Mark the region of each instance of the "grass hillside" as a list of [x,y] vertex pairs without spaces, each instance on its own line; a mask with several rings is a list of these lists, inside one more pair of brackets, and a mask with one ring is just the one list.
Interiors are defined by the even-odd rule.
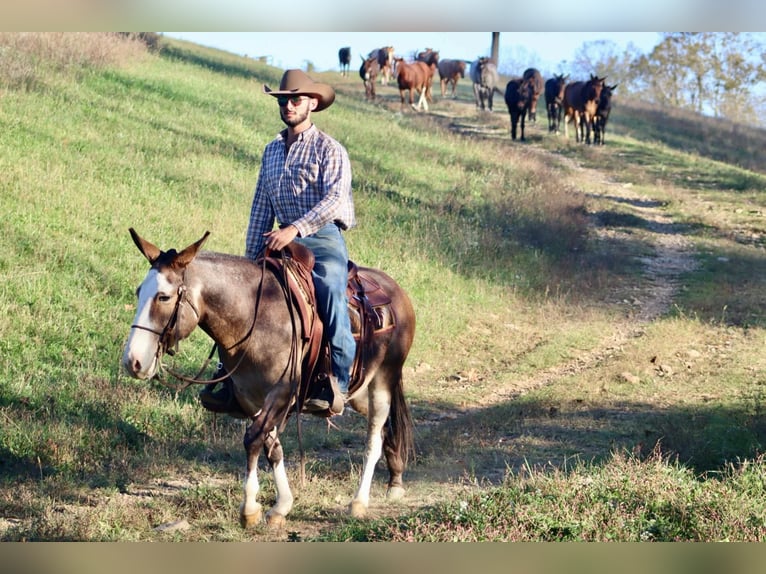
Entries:
[[[351,413],[329,431],[321,420],[304,420],[309,482],[298,485],[296,425],[290,423],[283,437],[297,502],[285,532],[244,531],[236,524],[244,464],[242,422],[204,412],[193,388],[176,394],[160,381],[131,381],[118,365],[134,312],[135,290],[148,268],[126,232],[130,226],[163,249],[184,247],[211,230],[206,249],[241,255],[262,149],[282,127],[273,99],[261,93],[262,84],[277,85],[282,71],[256,61],[166,38],[152,51],[128,38],[87,34],[55,53],[73,54],[92,41],[91,54],[54,60],[33,43],[4,34],[0,62],[0,317],[0,539],[61,541],[478,540],[766,540],[764,425],[766,286],[762,131],[648,108],[617,93],[605,147],[587,147],[547,133],[544,108],[524,143],[511,143],[504,103],[496,96],[494,113],[476,112],[465,80],[455,101],[436,97],[429,115],[401,108],[395,87],[380,86],[378,102],[366,102],[360,78],[327,72],[315,76],[337,87],[337,104],[313,117],[318,126],[340,140],[351,153],[358,227],[347,234],[351,259],[384,270],[408,290],[419,318],[415,342],[406,366],[405,388],[416,422],[417,459],[404,475],[409,496],[400,504],[386,505],[383,471],[375,477],[370,521],[351,521],[343,511],[359,480],[365,421]],[[169,364],[187,374],[195,374],[211,347],[204,333],[195,332]],[[262,497],[273,503],[273,484],[262,460]]]

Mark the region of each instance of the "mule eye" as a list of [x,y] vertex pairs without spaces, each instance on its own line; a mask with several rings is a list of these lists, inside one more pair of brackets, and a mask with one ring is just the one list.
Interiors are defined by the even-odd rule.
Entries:
[[162,303],[164,303],[169,302],[172,298],[170,295],[160,294],[157,295],[157,300]]

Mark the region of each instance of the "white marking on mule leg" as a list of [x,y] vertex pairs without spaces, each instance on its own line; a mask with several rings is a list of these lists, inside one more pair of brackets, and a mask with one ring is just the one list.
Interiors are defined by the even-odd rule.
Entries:
[[267,513],[266,517],[269,527],[275,529],[283,528],[285,524],[285,519],[292,508],[294,500],[289,485],[283,459],[273,466],[273,474],[277,493],[276,502]]
[[387,392],[379,391],[369,388],[369,403],[367,441],[362,475],[357,492],[349,507],[350,512],[353,517],[359,518],[364,517],[369,506],[369,500],[372,481],[376,464],[381,457],[383,444],[382,429],[388,417],[390,410],[390,397]]
[[262,509],[261,505],[256,499],[259,489],[257,461],[257,456],[248,467],[244,483],[244,499],[240,507],[240,523],[243,528],[248,528],[256,526],[261,522],[262,516]]

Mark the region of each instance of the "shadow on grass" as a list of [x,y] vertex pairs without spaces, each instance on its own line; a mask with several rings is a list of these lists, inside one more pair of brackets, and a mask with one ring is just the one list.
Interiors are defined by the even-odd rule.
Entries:
[[565,404],[543,400],[523,398],[499,405],[469,412],[457,417],[444,419],[438,424],[419,425],[416,439],[421,463],[410,469],[415,481],[419,475],[426,479],[434,467],[452,469],[450,478],[457,481],[469,475],[480,483],[500,484],[508,471],[518,472],[524,468],[572,467],[575,460],[597,464],[608,460],[614,451],[624,451],[643,458],[651,456],[658,444],[664,454],[670,456],[700,475],[723,470],[727,464],[757,456],[766,444],[766,423],[761,415],[745,407],[726,407],[719,405],[661,408],[647,403],[628,401],[603,405],[580,402]]

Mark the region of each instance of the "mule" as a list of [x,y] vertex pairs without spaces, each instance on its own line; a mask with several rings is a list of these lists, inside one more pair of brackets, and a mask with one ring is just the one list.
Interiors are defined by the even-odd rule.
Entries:
[[438,62],[437,67],[439,73],[441,93],[442,97],[446,96],[447,87],[451,85],[451,97],[456,99],[456,88],[459,78],[465,78],[466,62],[462,60],[443,59]]
[[[221,361],[232,379],[235,396],[249,422],[244,438],[246,461],[243,499],[239,511],[240,524],[246,528],[259,524],[264,518],[259,500],[258,459],[262,449],[272,469],[277,499],[265,515],[268,526],[282,528],[294,502],[288,481],[279,436],[292,412],[300,412],[306,356],[309,350],[302,333],[307,330],[314,332],[318,319],[304,322],[285,289],[288,278],[266,264],[268,257],[256,262],[243,257],[199,250],[210,233],[180,251],[163,251],[130,229],[135,245],[151,265],[137,292],[137,307],[121,361],[128,375],[144,381],[153,378],[161,367],[162,356],[199,327],[217,344]],[[387,498],[392,500],[404,496],[402,476],[414,446],[412,419],[403,393],[402,368],[415,334],[415,313],[406,292],[390,277],[380,270],[358,267],[358,277],[386,293],[390,304],[383,313],[385,329],[377,332],[361,357],[363,365],[352,379],[347,405],[368,418],[367,435],[361,480],[349,508],[351,516],[363,517],[368,509],[371,484],[376,463],[384,452],[389,474]]]
[[[394,58],[394,75],[398,84],[402,108],[404,107],[405,91],[407,91],[410,106],[414,109],[428,111],[428,100],[427,96],[429,81],[432,71],[430,67],[423,62],[417,61],[409,63],[405,62],[403,58]],[[413,90],[418,93],[418,104],[414,105]]]
[[525,141],[525,119],[534,97],[534,88],[532,79],[515,78],[510,80],[506,86],[504,97],[510,116],[510,132],[512,141],[517,139],[518,127],[520,122],[520,137],[521,141]]
[[528,68],[523,73],[522,77],[525,81],[529,81],[533,91],[533,95],[529,106],[527,110],[528,120],[533,123],[536,123],[536,111],[539,98],[543,91],[544,85],[541,73],[535,68]]
[[340,71],[342,76],[347,76],[350,68],[351,58],[351,47],[343,47],[339,49],[338,55],[340,67]]
[[560,126],[563,114],[564,92],[567,81],[567,76],[561,74],[553,76],[546,81],[544,90],[549,128],[549,132],[558,134],[560,131]]

